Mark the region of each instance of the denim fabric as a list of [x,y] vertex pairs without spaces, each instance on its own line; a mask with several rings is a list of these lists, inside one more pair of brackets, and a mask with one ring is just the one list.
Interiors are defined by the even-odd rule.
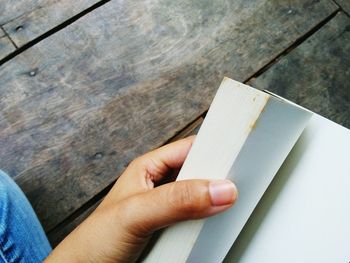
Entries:
[[21,190],[10,177],[0,170],[0,262],[42,262],[50,252],[51,248],[46,236],[30,204]]

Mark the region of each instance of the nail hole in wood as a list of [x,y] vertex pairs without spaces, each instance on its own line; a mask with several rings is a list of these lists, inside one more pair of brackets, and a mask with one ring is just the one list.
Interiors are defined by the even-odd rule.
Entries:
[[33,69],[35,70],[31,70],[29,73],[29,76],[32,77],[36,76],[37,72],[37,69]]
[[99,152],[98,152],[94,155],[94,159],[98,159],[96,160],[102,159],[103,155],[103,153]]
[[23,26],[21,24],[19,27],[18,25],[15,29],[17,32],[23,30]]

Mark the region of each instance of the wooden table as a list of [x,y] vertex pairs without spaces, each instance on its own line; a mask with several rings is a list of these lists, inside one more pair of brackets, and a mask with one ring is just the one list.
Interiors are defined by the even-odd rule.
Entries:
[[130,161],[138,155],[160,146],[173,139],[188,135],[200,125],[223,75],[246,82],[258,88],[268,89],[350,128],[350,6],[346,0],[320,0],[270,1],[266,0],[206,1],[151,1],[45,0],[0,0],[0,167],[16,180],[30,200],[54,246],[94,209]]

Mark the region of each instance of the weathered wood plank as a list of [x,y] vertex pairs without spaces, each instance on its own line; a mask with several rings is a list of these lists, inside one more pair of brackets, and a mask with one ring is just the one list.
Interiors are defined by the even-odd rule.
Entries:
[[191,135],[197,134],[198,131],[204,119],[203,117],[200,117],[197,119],[192,123],[186,127],[178,134],[173,137],[169,142],[169,143],[172,142],[179,140],[179,139],[187,137]]
[[111,183],[130,160],[143,153],[161,145],[190,122],[206,111],[224,74],[241,81],[246,79],[297,39],[336,10],[337,6],[329,1],[297,0],[292,4],[288,1],[223,1],[203,2],[174,1],[146,2],[133,1],[119,2],[110,2],[24,52],[4,65],[0,69],[0,166],[16,179],[29,198],[47,231],[51,229],[93,196]]
[[[66,224],[67,225],[59,226],[57,227],[48,233],[48,237],[52,246],[54,247],[56,246],[70,233],[81,223],[94,211],[101,202],[103,200],[99,200],[94,204],[73,220]],[[173,142],[191,135],[197,134],[200,127],[204,119],[203,117],[200,117],[197,119],[192,123],[188,126],[186,127],[170,140],[170,142]]]
[[334,18],[308,39],[299,46],[284,57],[277,63],[256,79],[249,82],[249,84],[262,89],[267,89],[306,107],[338,123],[350,128],[350,18],[343,13],[339,13]]
[[11,42],[9,38],[5,35],[5,33],[1,27],[0,28],[0,60],[11,53],[11,52],[15,51],[15,47]]
[[36,38],[46,32],[62,23],[77,14],[97,3],[100,0],[76,0],[72,1],[66,0],[15,0],[17,1],[9,0],[0,0],[0,25],[3,25],[5,30],[17,45],[19,47]]
[[348,13],[346,14],[350,14],[350,1],[348,0],[335,0],[336,3],[341,6],[344,11]]

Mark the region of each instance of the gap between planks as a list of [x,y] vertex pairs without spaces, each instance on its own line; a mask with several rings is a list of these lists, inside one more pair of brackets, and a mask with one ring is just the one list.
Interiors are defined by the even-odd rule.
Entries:
[[[285,56],[308,38],[319,30],[339,13],[341,10],[339,4],[337,9],[327,17],[321,21],[313,28],[303,35],[294,41],[291,45],[281,52],[271,60],[255,73],[246,79],[243,83],[246,83],[259,76],[262,74],[278,61],[281,58]],[[60,223],[46,234],[54,239],[54,236],[64,229],[72,222],[77,219],[86,211],[91,210],[92,213],[94,209],[100,203],[116,182],[115,180],[100,192],[83,205]],[[207,111],[205,112],[188,125],[178,133],[163,144],[166,144],[175,141],[193,134],[194,131],[200,126],[204,119]],[[82,15],[71,22],[71,23],[80,18]],[[54,245],[57,245],[56,239]],[[98,4],[102,5],[100,1]],[[106,1],[101,2],[107,2],[111,0]],[[52,33],[52,34],[58,31],[58,30]],[[88,213],[86,217],[90,214]],[[46,36],[45,38],[51,35]]]
[[338,9],[336,10],[327,17],[321,21],[313,28],[303,35],[295,40],[291,45],[284,50],[278,54],[271,60],[260,69],[252,75],[246,79],[243,83],[246,83],[258,77],[265,72],[272,66],[298,46],[307,39],[319,30],[326,24],[335,17],[338,13],[342,11],[338,4],[337,3]]
[[68,19],[62,23],[54,27],[36,38],[28,42],[19,48],[9,36],[7,32],[3,29],[3,30],[12,43],[16,48],[16,50],[8,55],[1,59],[0,60],[0,66],[2,65],[23,52],[33,46],[54,34],[70,25],[84,16],[105,4],[111,1],[112,0],[103,0],[97,3],[96,3],[90,7],[75,15]]
[[[339,2],[341,1],[337,0],[333,0],[333,2],[337,5],[339,9],[343,12],[349,17],[350,17],[350,10],[345,7],[341,6],[344,4]],[[350,4],[349,5],[350,7]]]
[[[81,221],[85,220],[95,209],[111,189],[115,183],[117,179],[114,181],[87,202],[65,219],[55,227],[47,233],[48,236],[54,248],[61,240],[56,236],[60,237],[63,235],[60,235],[61,231],[65,231],[67,234],[71,232],[80,222],[76,225],[74,224],[76,220]],[[170,143],[197,133],[199,128],[203,121],[207,112],[207,110],[193,121],[186,126],[176,134],[163,144],[164,145]],[[67,229],[72,222],[73,224],[72,229]],[[85,215],[84,212],[88,212]]]
[[[17,51],[18,47],[9,35],[5,29],[1,26],[0,27],[4,33],[4,34],[9,40],[13,45]],[[1,62],[0,60],[0,64],[1,66]]]

